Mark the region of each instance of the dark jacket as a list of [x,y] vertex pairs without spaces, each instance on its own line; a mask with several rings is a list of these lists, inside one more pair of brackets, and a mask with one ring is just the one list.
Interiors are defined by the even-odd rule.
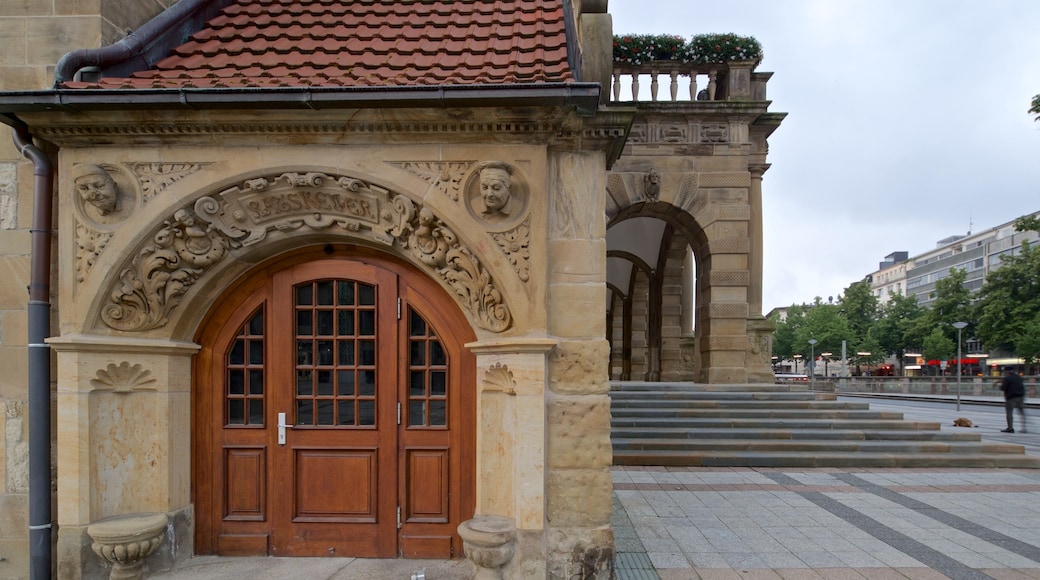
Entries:
[[1023,379],[1016,373],[1007,373],[1002,379],[999,386],[1004,393],[1006,399],[1021,397],[1025,396],[1025,391]]

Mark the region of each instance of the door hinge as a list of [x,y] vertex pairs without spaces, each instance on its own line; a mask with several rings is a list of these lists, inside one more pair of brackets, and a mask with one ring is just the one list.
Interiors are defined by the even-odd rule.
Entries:
[[401,516],[401,509],[399,505],[397,508],[397,529],[399,529],[402,527]]
[[399,401],[397,404],[397,425],[400,426],[401,424],[401,404]]
[[402,301],[400,297],[398,297],[397,300],[397,320],[401,320],[402,316]]

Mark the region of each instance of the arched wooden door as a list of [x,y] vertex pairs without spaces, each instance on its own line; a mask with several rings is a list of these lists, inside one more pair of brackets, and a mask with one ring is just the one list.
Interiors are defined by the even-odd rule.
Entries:
[[473,515],[475,490],[475,361],[463,345],[473,334],[456,306],[426,277],[394,262],[371,259],[319,259],[261,271],[219,300],[201,331],[194,387],[194,491],[197,514],[196,552],[229,555],[325,556],[446,558],[463,555],[456,526]]

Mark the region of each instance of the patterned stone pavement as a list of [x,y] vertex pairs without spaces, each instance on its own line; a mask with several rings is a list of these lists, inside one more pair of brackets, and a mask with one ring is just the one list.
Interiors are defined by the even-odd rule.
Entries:
[[1040,579],[1040,470],[858,469],[802,469],[614,467],[614,515],[619,579],[839,578],[984,579]]

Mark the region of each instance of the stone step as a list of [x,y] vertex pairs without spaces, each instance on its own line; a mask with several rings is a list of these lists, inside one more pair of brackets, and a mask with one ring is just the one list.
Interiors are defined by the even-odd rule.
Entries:
[[794,400],[774,401],[751,399],[753,400],[720,400],[716,399],[690,400],[677,399],[665,401],[654,399],[613,399],[611,405],[612,409],[644,409],[665,408],[669,409],[682,408],[698,409],[771,408],[798,409],[851,409],[864,410],[869,409],[869,402],[853,402],[809,399],[803,400]]
[[957,441],[976,442],[981,441],[981,434],[971,431],[846,429],[765,429],[747,428],[739,429],[724,427],[692,430],[684,428],[612,428],[612,437],[620,439],[652,438],[656,439],[703,440],[736,439],[769,440],[870,440],[896,441],[900,440],[913,441]]
[[824,393],[800,392],[749,392],[745,391],[724,393],[693,391],[610,391],[611,400],[622,401],[628,400],[687,401],[724,401],[728,400],[743,401],[795,401],[836,400],[836,396],[821,400],[817,395],[831,395]]
[[611,390],[626,391],[671,391],[694,392],[714,392],[718,393],[739,392],[785,392],[808,391],[808,386],[792,385],[748,384],[714,384],[646,382],[631,381],[627,382],[611,382]]
[[729,451],[712,450],[700,452],[658,450],[654,451],[635,450],[631,451],[621,450],[614,453],[614,465],[691,466],[722,467],[784,467],[899,468],[924,468],[943,467],[966,468],[1040,468],[1040,459],[1026,454],[994,453],[876,453],[869,452],[851,453]]
[[983,443],[978,431],[942,431],[938,422],[905,420],[899,412],[870,411],[869,404],[839,402],[835,393],[810,392],[797,385],[712,385],[644,383],[611,383],[612,436],[616,465],[786,467],[929,467],[1040,468],[1040,459],[1026,454],[1024,446],[1000,443]]
[[1018,445],[969,441],[918,441],[852,440],[774,439],[766,440],[744,439],[704,439],[696,440],[667,438],[661,439],[645,438],[620,439],[615,437],[612,441],[615,451],[643,450],[660,450],[694,452],[721,451],[792,452],[857,453],[861,452],[884,453],[931,453],[1024,454],[1024,446]]
[[614,428],[627,427],[642,428],[669,427],[691,429],[715,428],[760,429],[844,429],[848,430],[869,429],[902,430],[940,430],[939,422],[930,422],[889,419],[885,420],[833,419],[822,418],[818,419],[748,418],[728,418],[722,417],[700,418],[681,418],[625,417],[612,419],[611,424]]
[[791,419],[830,419],[853,420],[903,420],[903,414],[899,412],[849,409],[798,409],[776,408],[715,408],[699,409],[681,408],[677,409],[645,408],[628,409],[622,408],[612,408],[612,415],[615,419],[636,417],[649,419],[674,418],[678,419],[691,418],[737,418],[760,419],[776,418]]

